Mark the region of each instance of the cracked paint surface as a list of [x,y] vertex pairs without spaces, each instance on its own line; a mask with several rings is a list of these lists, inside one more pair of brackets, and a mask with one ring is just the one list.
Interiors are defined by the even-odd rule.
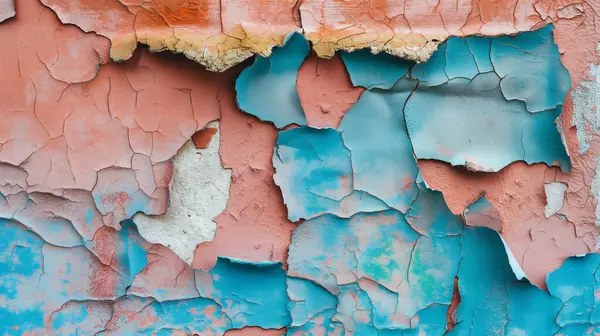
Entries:
[[501,3],[485,0],[438,4],[405,0],[391,1],[385,0],[361,1],[314,0],[294,1],[288,0],[273,2],[196,0],[190,1],[155,1],[151,3],[113,0],[101,4],[91,0],[44,0],[44,4],[55,11],[63,22],[78,25],[85,31],[93,32],[111,39],[111,57],[116,61],[130,58],[138,42],[148,45],[152,50],[169,50],[183,54],[214,70],[222,71],[256,54],[269,56],[273,46],[281,46],[289,32],[302,32],[313,44],[313,48],[321,57],[332,57],[337,49],[351,51],[368,48],[375,53],[383,52],[421,62],[427,61],[439,45],[451,36],[468,36],[478,34],[492,36],[511,34],[534,30],[548,23],[564,24],[567,28],[575,21],[588,21],[586,10],[593,10],[593,3],[568,1],[557,4],[543,0],[511,1]]
[[460,1],[452,4],[408,1],[151,1],[20,0],[0,2],[0,34],[8,51],[0,54],[0,296],[0,334],[13,335],[527,335],[583,335],[600,331],[597,308],[600,184],[597,116],[598,6],[596,2],[501,1]]

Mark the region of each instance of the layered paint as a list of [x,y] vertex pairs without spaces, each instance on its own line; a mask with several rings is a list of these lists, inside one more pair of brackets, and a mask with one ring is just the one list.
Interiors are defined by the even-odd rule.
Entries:
[[0,261],[0,333],[4,335],[497,335],[580,335],[598,333],[600,322],[597,307],[600,189],[598,128],[598,7],[596,3],[529,1],[514,2],[464,1],[453,4],[403,1],[152,1],[21,0],[0,2],[0,34],[7,50],[0,54]]

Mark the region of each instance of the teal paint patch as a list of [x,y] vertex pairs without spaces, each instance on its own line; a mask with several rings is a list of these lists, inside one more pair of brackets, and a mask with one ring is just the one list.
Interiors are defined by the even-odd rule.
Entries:
[[557,297],[564,305],[556,317],[557,323],[562,327],[571,324],[600,324],[600,299],[597,294],[600,289],[600,256],[596,253],[591,253],[581,257],[575,257],[567,258],[561,267],[547,276],[547,280],[548,290],[551,295]]
[[478,74],[473,80],[458,78],[436,87],[421,86],[408,100],[405,108],[408,130],[418,159],[436,159],[482,171],[498,171],[512,162],[523,160],[529,164],[541,162],[551,165],[558,163],[563,171],[570,171],[570,160],[566,152],[554,120],[560,115],[561,108],[533,114],[526,111],[523,101],[506,101],[500,89],[500,78],[493,73]]
[[513,274],[507,260],[505,251],[497,233],[487,228],[470,228],[466,227],[461,237],[462,251],[462,258],[458,274],[458,284],[461,300],[456,312],[457,323],[449,335],[466,335],[470,334],[504,335],[506,330],[506,324],[508,320],[508,291],[507,287],[513,279]]
[[[405,330],[402,334],[402,336],[440,335],[444,335],[446,331],[446,316],[449,306],[433,304],[419,311],[411,320],[411,329]],[[380,336],[391,336],[391,334],[383,333],[379,333]]]
[[288,307],[292,321],[291,326],[296,327],[300,327],[312,320],[321,313],[330,311],[332,316],[337,304],[337,298],[322,287],[315,283],[306,279],[291,277],[286,277],[287,293],[290,299]]
[[296,83],[298,70],[310,51],[308,43],[303,35],[296,33],[287,37],[283,47],[279,48],[274,48],[270,57],[256,56],[254,63],[250,66],[243,70],[236,81],[237,102],[240,109],[247,113],[255,116],[264,121],[273,122],[279,129],[290,124],[306,125],[306,120],[296,88]]
[[483,334],[490,335],[552,335],[560,329],[554,320],[562,306],[559,299],[532,285],[527,281],[517,281],[510,265],[505,246],[499,234],[494,231],[484,227],[471,228],[467,226],[461,238],[462,250],[462,259],[458,274],[458,281],[461,300],[456,314],[457,324],[449,335]]
[[368,193],[385,202],[388,206],[403,212],[407,210],[417,194],[417,187],[415,181],[418,171],[411,144],[406,127],[402,110],[406,101],[415,87],[415,81],[401,80],[390,91],[375,90],[365,92],[356,103],[346,114],[342,120],[338,129],[342,134],[343,140],[351,155],[354,188]]
[[495,70],[491,61],[491,38],[477,37],[472,37],[462,39],[466,42],[470,52],[474,59],[479,73],[491,72]]
[[401,78],[405,76],[415,63],[383,52],[374,55],[368,49],[357,50],[359,51],[347,52],[341,51],[341,57],[349,73],[352,82],[355,87],[360,86],[370,90],[375,88],[384,89],[390,89]]
[[424,85],[430,86],[431,87],[443,84],[448,82],[448,76],[446,73],[446,52],[447,44],[441,44],[438,48],[426,63],[419,63],[415,65],[411,72],[411,77],[417,80]]
[[444,238],[442,237],[455,236],[462,234],[463,228],[463,224],[460,218],[452,214],[445,202],[442,193],[437,191],[431,190],[422,184],[418,185],[419,189],[419,193],[417,197],[406,214],[406,220],[415,231],[424,236]]
[[2,300],[0,307],[0,334],[5,335],[21,334],[35,330],[44,326],[44,312],[42,302],[27,299],[32,293],[32,289],[36,288],[43,270],[43,262],[44,258],[41,252],[41,248],[44,243],[39,237],[14,220],[0,219],[0,296]]
[[76,301],[71,301],[62,306],[60,310],[51,315],[51,330],[58,335],[70,336],[89,335],[93,335],[104,330],[112,314],[112,307],[109,302],[89,301],[82,302]]
[[119,259],[121,265],[125,265],[126,270],[125,273],[129,275],[128,283],[131,284],[135,276],[143,270],[148,265],[147,252],[142,246],[142,239],[138,232],[132,220],[127,220],[122,223],[122,228],[119,233],[121,239],[122,239],[124,247],[123,252]]
[[311,281],[306,279],[291,277],[287,277],[287,293],[290,299],[288,307],[292,320],[291,324],[288,328],[288,335],[310,335],[322,333],[324,335],[343,335],[343,325],[338,321],[333,321],[333,317],[336,311],[337,303],[337,298],[322,287]]
[[491,60],[498,76],[502,78],[500,85],[506,99],[524,101],[529,112],[538,112],[553,109],[558,106],[562,106],[566,95],[571,86],[570,76],[567,69],[561,63],[559,50],[553,39],[553,25],[548,25],[543,28],[534,31],[522,33],[515,36],[503,36],[492,39],[491,52]]
[[561,328],[555,335],[558,336],[574,336],[589,335],[593,335],[600,334],[600,325],[596,325],[587,323],[580,324],[571,324]]
[[289,275],[313,280],[335,295],[339,293],[338,285],[356,281],[362,277],[368,277],[389,288],[397,288],[407,275],[408,263],[403,261],[409,260],[418,236],[407,224],[402,213],[392,210],[371,214],[358,214],[348,219],[342,219],[332,215],[324,215],[300,224],[294,231],[288,257]]
[[[325,215],[304,222],[294,231],[288,257],[289,275],[313,281],[322,286],[339,299],[334,320],[341,322],[346,332],[368,335],[384,330],[389,334],[410,330],[445,330],[445,313],[451,303],[454,281],[461,258],[461,237],[463,227],[458,217],[452,215],[440,194],[422,187],[416,200],[406,216],[399,212],[391,210],[370,214],[359,213],[348,219]],[[430,319],[427,325],[419,323],[418,314],[435,305],[445,307],[441,320]]]
[[509,301],[508,308],[508,322],[506,326],[506,335],[524,336],[537,334],[538,335],[555,335],[559,328],[555,321],[556,315],[561,308],[562,302],[558,299],[549,295],[548,292],[541,290],[527,282],[512,282],[508,288],[508,297]]
[[232,328],[239,328],[250,326],[258,326],[264,328],[279,329],[290,325],[291,319],[287,306],[289,300],[286,294],[285,272],[280,263],[269,262],[255,263],[220,257],[214,267],[208,272],[196,271],[196,284],[201,297],[212,299],[222,307],[224,313],[231,318]]
[[93,224],[94,212],[92,208],[88,208],[86,212],[85,218],[85,222],[87,225],[91,225]]
[[445,71],[447,76],[450,80],[458,78],[473,79],[480,72],[476,63],[476,59],[470,49],[466,39],[450,38],[446,43],[446,48],[445,52],[446,64]]
[[293,221],[301,219],[309,219],[325,213],[331,213],[343,217],[348,217],[359,211],[368,212],[378,211],[388,208],[384,203],[366,193],[353,190],[353,175],[351,163],[350,152],[344,145],[342,137],[335,129],[317,129],[309,127],[301,127],[280,132],[273,155],[273,165],[276,171],[274,180],[281,190],[288,209],[288,218]]
[[232,328],[230,319],[225,315],[220,306],[210,299],[200,298],[159,302],[135,297],[125,297],[117,301],[116,307],[118,320],[110,326],[109,330],[101,335],[171,335],[176,331],[187,334],[199,334],[222,335],[228,330]]

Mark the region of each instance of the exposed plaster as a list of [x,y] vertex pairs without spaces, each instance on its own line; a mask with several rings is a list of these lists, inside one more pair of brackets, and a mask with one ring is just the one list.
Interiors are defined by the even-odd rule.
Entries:
[[[206,149],[197,149],[193,141],[188,141],[173,158],[173,175],[169,188],[170,199],[167,211],[164,215],[151,216],[141,213],[136,214],[133,219],[139,229],[140,234],[149,242],[163,245],[171,249],[186,263],[191,264],[193,259],[196,246],[203,242],[210,241],[215,237],[216,225],[213,220],[225,209],[228,198],[231,179],[231,170],[222,168],[220,153],[219,155],[221,133],[217,131],[211,138]],[[207,127],[219,130],[219,122],[210,122]]]
[[[0,34],[21,53],[3,53],[0,74],[10,79],[0,103],[1,217],[0,264],[6,307],[0,307],[0,333],[48,334],[81,331],[103,335],[154,333],[222,335],[249,332],[368,335],[442,335],[448,330],[447,313],[456,307],[454,334],[580,334],[594,330],[598,259],[589,244],[595,233],[587,226],[595,202],[589,191],[598,198],[595,145],[590,139],[588,157],[572,156],[574,169],[569,176],[548,165],[569,163],[554,133],[554,118],[540,117],[561,104],[568,85],[552,39],[569,30],[568,24],[586,28],[595,15],[581,15],[588,4],[521,3],[497,8],[486,2],[458,4],[454,13],[443,4],[430,9],[428,3],[389,7],[376,1],[349,26],[345,20],[350,4],[336,4],[339,15],[332,15],[328,0],[310,14],[330,31],[310,41],[322,51],[363,47],[427,58],[437,44],[426,32],[394,32],[391,41],[382,28],[405,20],[410,30],[420,31],[420,23],[451,35],[482,33],[491,35],[528,30],[546,20],[559,20],[554,34],[528,40],[534,32],[513,37],[449,39],[427,63],[417,65],[365,51],[344,58],[352,84],[369,89],[342,87],[353,92],[332,121],[314,122],[302,101],[299,71],[309,49],[296,52],[282,48],[282,72],[275,71],[275,58],[258,60],[270,66],[239,88],[250,91],[258,78],[268,83],[253,114],[280,127],[300,123],[282,131],[236,109],[229,75],[212,76],[175,57],[151,55],[145,51],[123,65],[107,64],[108,40],[59,24],[53,13],[33,1],[23,0],[24,13],[0,25]],[[86,20],[112,32],[112,55],[131,53],[137,41],[150,43],[151,48],[181,51],[208,65],[219,71],[261,49],[247,44],[254,31],[282,33],[298,5],[272,14],[278,6],[237,2],[208,3],[207,10],[186,2],[182,13],[168,12],[178,2],[125,5],[109,1],[102,4],[136,21],[113,22],[98,14],[97,1],[77,8],[87,15],[57,9],[62,20]],[[499,170],[494,174],[460,170],[438,162],[417,162],[419,146],[414,130],[416,117],[404,115],[406,105],[425,89],[465,80],[470,87],[482,73],[502,73],[495,88],[502,106],[518,104],[536,127],[515,137],[527,151],[498,165],[491,156],[459,163],[472,170]],[[178,228],[190,218],[177,218],[199,205],[216,213],[217,237],[195,249],[194,269],[188,265],[199,234],[186,235],[187,252],[147,242],[128,218],[161,219]],[[222,25],[210,37],[231,34],[231,17],[241,22],[243,35],[231,50],[227,41],[186,43],[204,33],[182,14],[204,14]],[[567,183],[562,209],[554,216],[544,217],[545,184]],[[199,180],[214,178],[222,184],[216,208],[200,195]],[[149,227],[168,246],[177,230],[165,231],[164,222]],[[333,206],[316,211],[305,194],[325,196]],[[220,118],[220,132],[211,137],[201,131],[209,120]],[[380,207],[366,208],[350,196],[362,193]],[[254,24],[244,20],[246,11],[250,17],[263,16],[274,25]],[[354,33],[373,19],[376,35]],[[562,61],[569,65],[581,45],[564,51]],[[255,43],[269,46],[278,41],[266,32]],[[563,144],[573,145],[573,129],[565,129]],[[152,16],[165,28],[162,32],[150,29]],[[196,172],[181,178],[178,163]],[[311,0],[300,3],[300,12],[315,6]],[[287,208],[273,180],[274,168]],[[214,229],[212,213],[201,218]],[[308,30],[311,17],[298,15]],[[488,138],[504,139],[505,134],[487,133]],[[477,123],[460,134],[469,137]],[[543,49],[525,50],[539,41]],[[309,218],[293,225],[288,219]],[[503,46],[510,50],[502,61]],[[423,43],[431,47],[414,52]],[[463,90],[444,96],[465,95]],[[525,280],[523,268],[533,284]]]
[[589,149],[592,138],[596,135],[600,134],[600,116],[597,105],[600,105],[600,66],[591,63],[589,70],[590,81],[582,80],[577,87],[572,90],[571,95],[573,102],[573,112],[572,125],[576,127],[577,133],[577,137],[579,144],[579,153],[584,154]]
[[600,158],[599,156],[596,160],[596,173],[594,176],[592,181],[590,193],[596,198],[596,209],[595,213],[596,217],[596,227],[600,227],[600,200],[600,186],[600,173],[598,172],[600,167]]
[[15,16],[16,15],[15,6],[14,0],[3,0],[1,1],[0,2],[0,23]]
[[567,185],[563,183],[557,182],[550,183],[544,184],[544,189],[546,197],[546,205],[544,209],[544,214],[547,218],[556,213],[562,208],[564,200],[565,192],[567,189]]

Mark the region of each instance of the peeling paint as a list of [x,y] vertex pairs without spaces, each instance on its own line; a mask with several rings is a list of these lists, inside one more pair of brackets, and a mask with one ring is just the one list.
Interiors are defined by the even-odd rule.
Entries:
[[502,220],[498,211],[493,204],[488,201],[484,195],[483,195],[466,208],[465,209],[463,215],[466,225],[474,227],[486,227],[499,232],[502,230]]
[[286,38],[284,46],[275,50],[272,56],[268,58],[258,56],[253,64],[247,68],[241,73],[236,82],[236,88],[238,104],[241,109],[247,113],[257,116],[260,120],[273,122],[279,128],[292,124],[305,125],[306,120],[296,88],[297,74],[302,63],[309,53],[308,43],[301,34],[292,34]]
[[[599,331],[596,299],[598,251],[599,146],[595,115],[599,25],[597,3],[532,1],[463,1],[455,4],[402,1],[170,1],[136,2],[72,0],[21,0],[14,16],[12,2],[0,2],[0,35],[9,51],[0,54],[0,244],[0,334],[37,335],[382,335],[579,335]],[[219,75],[208,71],[222,71],[256,54],[255,59]],[[150,51],[182,52],[187,58]]]
[[[193,141],[188,141],[173,158],[173,174],[169,187],[170,203],[165,215],[151,216],[141,213],[135,214],[132,219],[138,227],[141,235],[149,242],[163,245],[174,251],[179,257],[189,264],[192,263],[196,246],[204,241],[210,241],[214,238],[216,227],[213,219],[225,209],[228,198],[231,178],[231,170],[222,168],[219,152],[220,134],[217,130],[205,149],[197,149]],[[206,127],[216,129],[220,128],[218,122],[211,122]]]

